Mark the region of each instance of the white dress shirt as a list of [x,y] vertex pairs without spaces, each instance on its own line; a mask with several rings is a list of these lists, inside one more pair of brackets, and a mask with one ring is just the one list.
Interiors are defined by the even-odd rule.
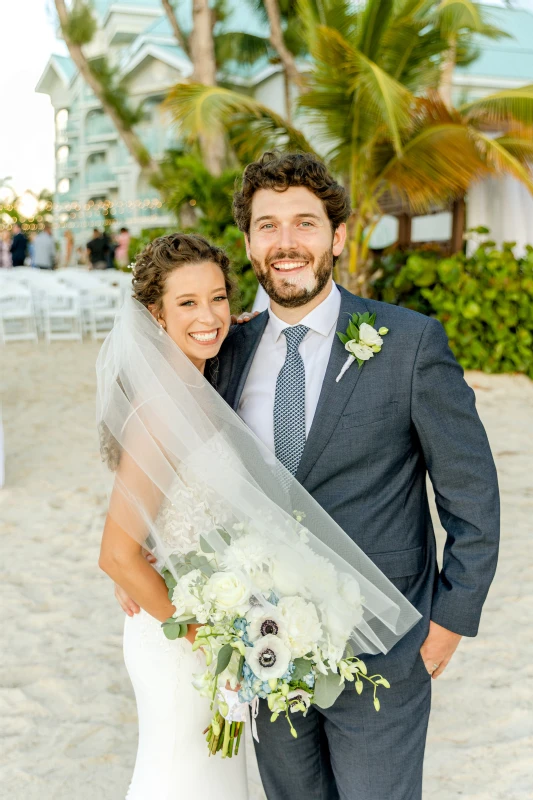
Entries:
[[[238,414],[252,431],[257,435],[270,450],[274,452],[274,432],[273,421],[274,401],[277,378],[286,358],[286,339],[282,332],[286,328],[291,326],[279,319],[269,307],[269,319],[253,360],[238,407]],[[302,342],[299,349],[305,368],[306,386],[305,413],[306,417],[306,435],[308,435],[314,418],[334,339],[341,303],[341,294],[334,283],[329,296],[297,324],[307,326],[309,330]]]

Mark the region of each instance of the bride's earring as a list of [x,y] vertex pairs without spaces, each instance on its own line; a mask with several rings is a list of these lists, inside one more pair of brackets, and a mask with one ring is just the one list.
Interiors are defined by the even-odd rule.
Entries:
[[159,333],[159,336],[163,336],[165,329],[161,323],[159,321],[158,324],[160,329],[158,333]]

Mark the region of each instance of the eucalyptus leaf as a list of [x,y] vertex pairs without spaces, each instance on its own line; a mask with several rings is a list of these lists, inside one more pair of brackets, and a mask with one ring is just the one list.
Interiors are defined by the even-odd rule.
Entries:
[[316,680],[314,690],[314,703],[321,708],[325,709],[331,707],[344,689],[344,681],[339,675],[329,671],[326,675],[320,674]]
[[204,536],[201,535],[199,540],[200,542],[200,547],[203,553],[214,553],[215,551],[213,547],[208,543]]
[[177,586],[177,582],[173,575],[169,572],[166,569],[163,573],[164,580],[168,590],[171,592]]
[[219,528],[217,531],[221,537],[228,546],[231,544],[231,537],[229,533],[224,529]]
[[215,675],[218,675],[226,669],[231,659],[233,652],[233,647],[229,644],[225,644],[220,650],[218,654],[217,664],[216,668]]
[[291,682],[301,680],[304,676],[308,675],[311,669],[311,662],[304,658],[297,658],[293,661],[295,668],[291,676]]
[[245,660],[244,656],[241,655],[239,661],[237,672],[237,678],[240,682],[241,681],[243,677],[243,669]]
[[163,632],[168,640],[174,640],[182,637],[186,635],[187,631],[187,626],[177,621],[173,618],[171,618],[162,624]]

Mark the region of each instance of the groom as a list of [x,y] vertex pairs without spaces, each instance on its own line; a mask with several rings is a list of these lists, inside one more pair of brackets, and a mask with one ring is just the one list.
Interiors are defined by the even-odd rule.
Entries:
[[[476,412],[473,392],[466,384],[439,322],[406,309],[354,296],[332,282],[333,265],[343,250],[350,207],[347,194],[313,155],[268,153],[245,169],[241,189],[234,197],[234,216],[245,237],[248,255],[261,285],[270,297],[270,308],[245,325],[235,327],[220,351],[217,390],[313,496],[424,616],[387,655],[363,656],[371,674],[382,673],[392,684],[381,696],[381,712],[375,711],[370,690],[358,696],[350,683],[331,709],[312,707],[294,720],[299,738],[293,739],[286,724],[271,724],[267,704],[261,701],[256,749],[261,776],[269,800],[421,800],[422,770],[432,683],[446,668],[462,636],[476,636],[481,610],[496,568],[499,533],[499,503],[496,473],[485,432]],[[355,362],[337,383],[348,354],[335,332],[345,332],[352,313],[376,312],[376,328],[389,328],[381,349],[359,369]],[[447,534],[442,571],[437,568],[435,541],[425,487],[428,472],[434,488],[439,515]],[[129,615],[138,610],[129,598],[129,605],[117,595]]]
[[[262,700],[258,721],[259,743],[256,747],[261,776],[269,800],[417,800],[421,799],[423,758],[430,706],[431,680],[444,672],[462,636],[476,636],[481,612],[496,567],[499,535],[499,503],[496,473],[487,438],[475,408],[474,393],[465,382],[440,322],[406,309],[354,296],[332,282],[333,265],[343,250],[350,207],[346,192],[312,154],[267,154],[244,170],[241,190],[234,196],[234,214],[258,280],[270,297],[270,308],[248,323],[235,328],[222,347],[217,389],[238,414],[421,613],[423,619],[386,655],[363,657],[371,673],[383,673],[392,685],[382,696],[382,711],[375,713],[370,690],[358,696],[349,683],[333,707],[325,710],[312,706],[307,715],[294,720],[299,738],[291,738],[288,725],[270,724],[270,711]],[[335,332],[345,332],[352,313],[376,312],[376,328],[389,328],[381,350],[359,368],[356,362],[336,381],[348,355]],[[442,571],[438,569],[426,487],[426,473],[432,481],[440,518],[447,533]]]

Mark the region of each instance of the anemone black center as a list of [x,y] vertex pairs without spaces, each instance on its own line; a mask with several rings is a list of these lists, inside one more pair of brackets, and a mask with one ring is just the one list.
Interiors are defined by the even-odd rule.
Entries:
[[263,636],[271,634],[273,635],[277,635],[279,629],[277,623],[273,620],[267,619],[262,623],[261,628],[261,635]]
[[276,656],[273,650],[268,648],[262,651],[258,659],[261,666],[266,668],[271,667],[275,664],[276,660]]

